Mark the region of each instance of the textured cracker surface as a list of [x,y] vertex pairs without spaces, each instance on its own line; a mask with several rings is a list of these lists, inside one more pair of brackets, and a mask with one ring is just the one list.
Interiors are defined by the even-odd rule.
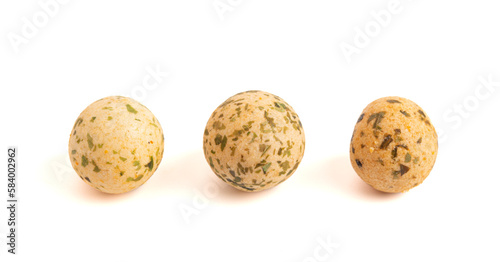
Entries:
[[69,143],[69,156],[74,169],[81,179],[91,186],[103,192],[116,194],[130,191],[144,184],[156,170],[162,159],[164,146],[163,132],[160,123],[146,107],[134,100],[126,97],[113,96],[104,98],[89,105],[79,116],[71,132]]
[[418,105],[407,99],[399,97],[385,97],[370,103],[363,111],[356,124],[351,143],[350,154],[351,164],[358,175],[367,183],[379,191],[392,193],[405,192],[422,183],[431,171],[436,160],[438,149],[438,140],[436,132],[428,116]]
[[215,174],[221,179],[232,186],[243,191],[258,191],[274,187],[287,179],[294,173],[301,161],[305,150],[305,137],[301,122],[292,107],[279,97],[272,94],[260,91],[248,91],[231,96],[213,112],[206,126],[203,142],[203,146],[206,159]]

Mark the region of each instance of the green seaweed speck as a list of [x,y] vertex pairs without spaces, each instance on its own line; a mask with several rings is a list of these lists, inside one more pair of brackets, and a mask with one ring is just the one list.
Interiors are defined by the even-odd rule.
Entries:
[[289,161],[284,161],[286,162],[281,163],[280,166],[282,169],[282,171],[278,174],[281,175],[286,174],[287,171],[290,167]]
[[154,164],[153,156],[150,156],[150,162],[144,166],[146,167],[150,170],[148,171],[152,171]]
[[405,157],[405,163],[409,163],[411,160],[411,156],[408,152]]
[[141,168],[140,161],[135,161],[132,163],[134,164],[132,165],[137,167],[136,170],[139,170]]
[[136,114],[139,112],[133,108],[130,104],[126,104],[127,111],[131,113]]
[[226,128],[226,126],[222,123],[219,121],[215,121],[213,124],[213,128],[218,130],[222,130]]
[[84,156],[82,156],[82,166],[85,167],[88,165],[88,159]]
[[92,160],[91,164],[95,166],[94,167],[93,171],[97,173],[101,171],[101,170],[97,165],[94,160]]
[[93,142],[93,138],[90,136],[91,135],[87,133],[87,140],[89,148],[90,149],[92,150],[94,146]]
[[259,146],[259,151],[262,152],[261,157],[264,156],[265,153],[270,149],[271,145],[261,144]]
[[271,165],[273,163],[270,162],[268,163],[262,167],[262,170],[265,175]]
[[401,110],[400,111],[401,113],[407,117],[410,117],[410,114],[405,111]]
[[379,125],[384,117],[385,117],[386,112],[384,111],[382,111],[371,115],[368,119],[368,124],[373,120],[375,120],[373,124],[373,128],[375,129],[380,128]]
[[143,175],[139,175],[138,177],[134,179],[135,178],[129,177],[128,177],[126,181],[129,182],[133,181],[136,182],[142,179],[143,177]]
[[77,128],[75,127],[78,126],[83,122],[83,119],[82,118],[78,118],[75,123],[73,129]]

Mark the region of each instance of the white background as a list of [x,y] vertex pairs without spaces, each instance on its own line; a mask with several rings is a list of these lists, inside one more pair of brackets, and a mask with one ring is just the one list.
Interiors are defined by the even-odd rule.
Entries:
[[[390,9],[388,0],[324,1],[289,1],[221,0],[222,5],[232,4],[231,10],[219,15],[212,1],[88,1],[61,3],[44,22],[44,10],[37,1],[1,1],[0,6],[0,66],[1,162],[6,163],[8,145],[18,146],[19,179],[18,256],[6,253],[5,237],[0,242],[0,261],[33,261],[43,259],[54,261],[308,261],[498,261],[500,241],[499,141],[500,83],[489,90],[481,84],[481,78],[500,82],[500,4],[496,1],[402,1],[385,26],[375,25],[374,13]],[[276,188],[258,193],[239,192],[221,182],[211,171],[203,156],[202,139],[205,124],[213,110],[229,96],[251,89],[265,90],[280,96],[292,105],[301,118],[306,134],[306,151],[302,164],[291,178]],[[79,113],[93,101],[109,95],[125,95],[135,97],[150,109],[162,124],[165,134],[165,153],[160,168],[146,184],[132,192],[120,195],[103,194],[86,185],[74,172],[68,162],[67,147],[70,131]],[[405,194],[382,194],[367,186],[351,168],[348,156],[351,134],[359,114],[367,104],[378,98],[390,95],[406,97],[423,107],[440,133],[440,150],[434,170],[423,184]],[[340,46],[347,44],[354,46],[358,28],[364,32],[366,24],[371,25],[369,41],[347,59]],[[146,91],[141,83],[149,74],[148,67],[170,73]],[[34,17],[39,19],[36,33],[23,36],[23,29]],[[0,233],[6,234],[7,209],[0,208]],[[0,201],[6,200],[6,171],[2,171]],[[11,42],[13,35],[26,38],[19,46]],[[326,250],[321,242],[331,242]]]

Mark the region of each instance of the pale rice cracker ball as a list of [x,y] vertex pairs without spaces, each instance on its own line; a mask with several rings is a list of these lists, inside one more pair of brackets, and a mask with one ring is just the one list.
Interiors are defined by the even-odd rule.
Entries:
[[162,128],[159,122],[151,112],[144,106],[131,98],[116,96],[102,98],[88,106],[77,119],[71,132],[69,143],[69,155],[73,168],[83,181],[102,192],[116,194],[130,191],[144,184],[157,169],[162,159],[164,148],[164,140]]
[[203,146],[206,159],[215,174],[226,183],[242,191],[254,192],[274,187],[289,178],[295,171],[301,162],[305,148],[305,134],[299,118],[292,107],[279,97],[263,91],[247,91],[230,97],[214,111],[208,122],[204,133]]

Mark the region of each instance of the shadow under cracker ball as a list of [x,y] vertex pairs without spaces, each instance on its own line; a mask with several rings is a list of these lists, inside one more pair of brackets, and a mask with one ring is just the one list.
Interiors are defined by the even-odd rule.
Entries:
[[88,106],[77,119],[71,132],[69,143],[69,155],[72,166],[81,179],[91,186],[103,192],[115,194],[131,191],[145,183],[157,169],[162,159],[164,147],[164,140],[162,128],[159,122],[147,108],[135,100],[126,97],[114,96],[101,99]]
[[289,178],[299,166],[305,150],[305,134],[299,118],[291,106],[278,96],[262,91],[248,91],[231,96],[214,111],[207,123],[203,139],[203,147],[206,160],[216,175],[226,183],[242,191],[258,191],[274,187]]
[[438,138],[435,130],[429,118],[422,108],[410,100],[399,97],[385,97],[370,103],[363,111],[356,124],[351,142],[350,153],[351,164],[360,178],[377,190],[390,193],[405,192],[422,183],[430,173],[435,163],[438,151]]

